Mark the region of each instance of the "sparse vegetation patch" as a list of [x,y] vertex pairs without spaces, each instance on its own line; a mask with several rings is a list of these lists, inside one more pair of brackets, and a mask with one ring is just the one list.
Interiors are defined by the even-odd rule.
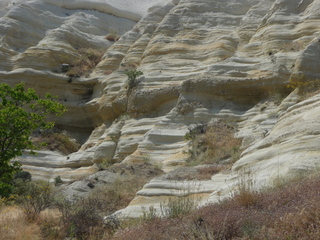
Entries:
[[179,197],[172,197],[168,199],[168,201],[161,203],[160,207],[161,211],[161,215],[162,217],[171,218],[178,218],[190,213],[194,210],[196,209],[198,202],[191,196],[183,196]]
[[292,76],[289,83],[287,87],[291,89],[298,89],[298,94],[303,98],[301,99],[306,99],[314,95],[319,92],[320,86],[320,79],[310,80],[305,79],[305,78],[304,74],[297,74]]
[[226,164],[235,162],[239,158],[240,152],[240,148],[242,140],[234,137],[235,132],[235,128],[220,120],[212,123],[206,124],[199,124],[195,127],[190,129],[188,133],[186,134],[185,139],[190,140],[189,158],[187,162],[188,165],[193,166],[203,164]]
[[73,139],[65,132],[49,131],[45,131],[39,134],[34,134],[32,137],[32,142],[36,145],[40,147],[40,149],[45,150],[58,151],[66,155],[75,152],[80,148],[80,144],[74,139]]
[[79,77],[83,76],[88,77],[92,71],[101,60],[103,53],[104,52],[98,49],[86,48],[81,48],[77,50],[79,51],[80,56],[70,67],[66,74],[71,77]]

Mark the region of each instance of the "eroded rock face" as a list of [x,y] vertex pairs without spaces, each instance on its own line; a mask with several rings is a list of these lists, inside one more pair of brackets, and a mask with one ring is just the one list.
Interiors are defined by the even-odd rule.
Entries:
[[[89,1],[78,1],[80,5],[71,2],[66,5],[61,1],[30,1],[12,6],[0,5],[0,81],[13,84],[23,81],[41,94],[48,92],[59,95],[59,99],[67,106],[69,111],[59,120],[58,124],[74,131],[89,130],[91,134],[78,152],[65,156],[50,152],[43,152],[37,157],[23,156],[20,161],[35,177],[53,180],[59,174],[65,181],[97,172],[96,164],[106,159],[132,164],[148,161],[168,172],[185,164],[188,143],[183,138],[189,126],[198,123],[205,123],[217,118],[222,118],[238,127],[237,136],[243,138],[243,153],[230,172],[214,175],[211,180],[195,182],[183,181],[173,181],[162,178],[155,179],[146,185],[123,213],[134,217],[141,214],[141,205],[158,205],[170,195],[178,195],[185,191],[201,196],[201,204],[227,197],[236,186],[243,172],[253,172],[257,186],[269,184],[276,178],[300,171],[310,170],[319,159],[318,115],[319,95],[303,101],[286,86],[292,78],[303,82],[319,79],[320,70],[317,63],[320,52],[319,36],[320,24],[319,14],[320,0],[185,0],[164,2],[141,12],[127,8],[123,10],[112,1],[91,1],[94,7],[89,10],[83,10]],[[98,49],[104,53],[100,62],[88,77],[72,77],[55,70],[63,63],[72,64],[79,56],[78,48],[89,48]],[[138,80],[140,84],[129,92],[125,71],[137,68],[145,73]],[[104,37],[109,34],[117,34],[114,41]]]

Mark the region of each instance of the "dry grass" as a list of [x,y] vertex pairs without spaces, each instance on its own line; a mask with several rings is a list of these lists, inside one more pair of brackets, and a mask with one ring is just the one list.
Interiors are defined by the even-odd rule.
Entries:
[[137,191],[140,190],[147,181],[145,178],[138,176],[131,176],[117,179],[115,183],[108,185],[96,188],[92,193],[89,198],[90,199],[97,201],[97,200],[101,201],[101,210],[104,216],[112,213],[122,208],[126,207],[135,196]]
[[[131,175],[120,177],[112,184],[96,187],[87,198],[77,200],[72,202],[62,199],[56,204],[62,215],[58,224],[59,225],[47,225],[45,233],[46,237],[55,237],[51,239],[62,239],[75,237],[77,239],[109,239],[120,226],[117,219],[113,222],[103,223],[103,217],[107,216],[122,208],[127,206],[135,196],[136,192],[141,189],[148,179],[144,177]],[[59,229],[58,233],[54,230],[58,228]]]
[[[71,203],[64,200],[60,201],[57,205],[62,214],[59,224],[47,227],[46,232],[47,237],[53,234],[54,238],[52,239],[64,239],[67,237],[76,237],[76,239],[109,239],[120,226],[117,219],[113,222],[107,222],[103,223],[102,219],[118,210],[127,206],[135,196],[137,191],[141,189],[145,183],[155,176],[159,174],[159,172],[155,167],[147,163],[142,164],[132,165],[121,164],[109,168],[110,171],[119,172],[122,174],[114,183],[95,187],[88,197]],[[55,229],[59,228],[58,236]]]
[[190,156],[187,162],[191,166],[202,164],[219,164],[227,160],[228,164],[234,162],[239,159],[240,153],[240,148],[242,140],[234,137],[235,132],[235,128],[230,126],[224,122],[219,120],[213,123],[206,125],[199,125],[194,129],[190,130],[190,131],[186,136],[186,140],[191,140],[189,152]]
[[227,172],[230,168],[230,165],[226,164],[209,164],[205,165],[202,165],[194,167],[181,167],[174,170],[162,176],[163,179],[174,181],[181,181],[188,180],[186,181],[205,180],[211,180],[212,176],[220,172],[226,170]]
[[67,155],[74,152],[78,151],[81,145],[75,140],[69,137],[66,133],[60,132],[47,132],[37,135],[32,136],[32,140],[35,145],[40,147],[40,149],[46,150],[57,151],[61,152],[63,154]]
[[[144,184],[159,173],[160,171],[150,164],[146,163],[132,166],[128,165],[120,165],[110,169],[116,172],[120,172],[123,174],[112,184],[96,186],[89,196],[85,198],[72,201],[71,202],[62,198],[58,198],[46,210],[42,211],[29,221],[23,203],[20,207],[11,207],[3,205],[5,201],[0,201],[0,233],[0,239],[19,240],[29,239],[35,240],[40,239],[53,240],[63,240],[68,238],[75,239],[110,239],[120,225],[103,224],[103,217],[109,215],[122,208],[126,207],[135,196],[137,191],[141,189]],[[32,203],[31,196],[26,198],[27,203]]]
[[98,49],[86,48],[81,48],[77,50],[79,51],[80,56],[73,64],[71,68],[66,74],[71,77],[79,77],[83,76],[88,77],[92,71],[97,65],[100,62],[104,52]]
[[35,223],[29,223],[25,220],[25,216],[23,212],[19,207],[15,206],[3,206],[0,210],[0,239],[7,240],[34,240],[41,239],[41,234],[40,227]]
[[276,240],[279,239],[320,239],[320,177],[310,179],[306,179],[299,182],[293,182],[282,187],[261,193],[255,192],[243,192],[236,195],[231,199],[218,204],[206,206],[180,218],[153,219],[139,226],[118,232],[113,239],[164,239],[204,239],[264,239]]
[[[50,209],[43,212],[35,222],[30,223],[26,220],[22,210],[18,207],[2,206],[0,210],[0,239],[18,240],[27,239],[63,239],[77,237],[72,239],[137,239],[141,240],[154,239],[168,240],[173,239],[199,240],[220,239],[248,239],[275,240],[289,239],[293,240],[308,239],[320,239],[320,176],[302,179],[298,179],[279,187],[262,192],[253,192],[243,187],[230,199],[217,204],[209,205],[199,209],[188,211],[173,218],[169,216],[162,218],[153,217],[143,222],[134,221],[131,225],[121,225],[126,227],[114,233],[116,229],[108,228],[101,224],[100,220],[91,226],[85,221],[92,213],[96,212],[103,215],[108,212],[112,212],[118,208],[126,206],[140,186],[136,186],[137,179],[129,178],[123,179],[112,186],[97,190],[89,199],[78,203],[75,208],[76,212],[70,212],[77,218],[62,222],[61,214],[55,210]],[[67,233],[75,233],[75,225],[67,225],[74,220],[80,224],[79,236]]]
[[1,208],[0,213],[0,239],[7,240],[37,240],[44,239],[48,240],[53,239],[63,239],[56,236],[59,236],[60,227],[56,227],[54,233],[52,230],[49,235],[45,235],[47,226],[59,226],[59,219],[61,215],[57,209],[48,209],[42,212],[35,221],[30,222],[26,220],[26,216],[24,212],[20,207],[15,205],[16,206],[5,206]]

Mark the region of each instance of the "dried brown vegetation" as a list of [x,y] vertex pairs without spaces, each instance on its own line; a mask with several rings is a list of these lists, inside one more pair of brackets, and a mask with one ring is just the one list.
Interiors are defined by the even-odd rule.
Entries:
[[[110,219],[106,222],[103,221],[103,217],[113,214],[116,211],[127,206],[136,194],[149,179],[159,174],[159,173],[156,169],[152,168],[150,164],[146,163],[138,166],[116,165],[108,170],[116,172],[121,171],[122,174],[114,183],[95,187],[87,198],[71,201],[71,202],[62,198],[56,205],[60,211],[62,216],[59,221],[58,225],[53,225],[46,229],[46,236],[55,237],[52,239],[64,239],[67,237],[75,237],[75,239],[109,239],[120,226],[120,222],[116,217]],[[59,226],[59,232],[55,231]],[[136,175],[132,173],[140,172]]]
[[18,240],[22,239],[29,240],[35,240],[40,239],[41,233],[38,225],[34,223],[29,223],[25,218],[23,211],[19,207],[13,206],[2,206],[0,209],[0,239],[13,240]]
[[[107,223],[103,221],[103,217],[109,215],[122,208],[126,207],[146,182],[160,173],[160,170],[148,163],[133,165],[118,165],[110,168],[110,171],[119,172],[123,173],[115,182],[104,185],[96,186],[88,196],[84,198],[78,198],[71,200],[56,195],[54,200],[52,194],[51,188],[43,188],[49,187],[49,183],[42,181],[20,181],[16,184],[17,188],[14,195],[9,199],[4,199],[0,200],[0,239],[12,239],[16,240],[33,239],[51,239],[60,240],[69,238],[76,239],[110,239],[114,233],[120,226],[119,220],[116,218]],[[8,207],[8,204],[14,205],[14,207]],[[50,214],[43,214],[48,211]]]
[[235,132],[235,128],[220,120],[212,123],[207,124],[198,124],[195,128],[191,129],[185,136],[186,140],[191,140],[190,144],[189,153],[188,165],[193,166],[201,164],[226,164],[235,162],[239,158],[240,154],[240,148],[242,140],[234,137]]
[[320,239],[320,177],[293,182],[278,188],[259,193],[257,192],[240,192],[231,199],[222,202],[218,204],[210,205],[194,211],[180,218],[158,218],[149,221],[140,226],[118,232],[115,236],[114,239],[180,239],[278,239]]
[[59,151],[61,153],[67,155],[74,152],[78,151],[80,147],[80,144],[75,140],[70,137],[65,133],[61,132],[46,132],[32,136],[32,140],[35,145],[37,145],[43,150]]
[[101,60],[103,53],[104,52],[98,49],[84,48],[79,48],[78,51],[80,57],[75,61],[70,69],[66,74],[71,77],[79,77],[83,76],[88,77],[92,71]]
[[113,186],[109,186],[104,189],[99,189],[87,199],[80,201],[72,206],[60,206],[60,212],[56,209],[49,210],[52,214],[42,212],[34,222],[28,222],[22,209],[15,207],[1,206],[0,211],[0,235],[8,239],[64,239],[70,237],[77,239],[114,239],[118,240],[125,239],[141,240],[148,239],[198,239],[202,240],[217,239],[268,239],[272,240],[289,239],[320,239],[320,177],[316,176],[303,179],[290,180],[291,182],[263,192],[254,192],[247,188],[241,187],[232,198],[219,203],[210,205],[175,216],[167,216],[163,218],[154,217],[118,225],[120,229],[102,224],[100,216],[114,211],[119,208],[126,206],[135,194],[137,186],[130,184],[138,181],[132,178],[116,182]]

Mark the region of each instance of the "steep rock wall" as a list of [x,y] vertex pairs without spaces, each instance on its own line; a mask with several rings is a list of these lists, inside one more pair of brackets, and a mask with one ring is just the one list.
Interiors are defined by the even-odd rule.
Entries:
[[[300,82],[319,79],[318,57],[320,52],[319,33],[319,0],[180,0],[154,6],[140,14],[134,8],[126,15],[128,8],[114,11],[115,1],[96,1],[91,10],[84,10],[90,1],[68,2],[68,6],[58,1],[31,1],[8,8],[7,12],[1,9],[0,28],[1,41],[0,50],[0,81],[12,84],[24,81],[40,93],[49,92],[59,95],[61,102],[65,103],[69,111],[59,121],[59,125],[78,131],[92,132],[78,152],[65,156],[50,152],[43,152],[37,157],[24,156],[20,159],[24,165],[35,177],[50,179],[60,175],[65,181],[97,172],[96,164],[107,158],[117,162],[137,163],[147,158],[167,172],[184,165],[188,143],[183,139],[190,125],[207,122],[220,117],[239,127],[238,136],[243,138],[243,153],[230,172],[214,175],[210,181],[191,183],[187,181],[173,182],[163,178],[155,179],[145,186],[124,212],[128,216],[138,216],[141,212],[141,205],[159,205],[167,196],[177,195],[186,190],[202,195],[202,203],[226,197],[235,186],[239,175],[248,169],[253,170],[258,187],[271,182],[277,177],[310,169],[318,160],[318,96],[300,102],[295,92],[286,97],[274,100],[275,95],[287,96],[290,92],[287,86],[291,78],[298,78]],[[71,78],[54,70],[64,63],[70,63],[79,57],[78,48],[96,48],[104,53],[102,60],[89,77]],[[128,95],[126,70],[137,68],[144,72],[137,87]],[[107,33],[117,33],[120,37],[118,41],[105,40]]]

